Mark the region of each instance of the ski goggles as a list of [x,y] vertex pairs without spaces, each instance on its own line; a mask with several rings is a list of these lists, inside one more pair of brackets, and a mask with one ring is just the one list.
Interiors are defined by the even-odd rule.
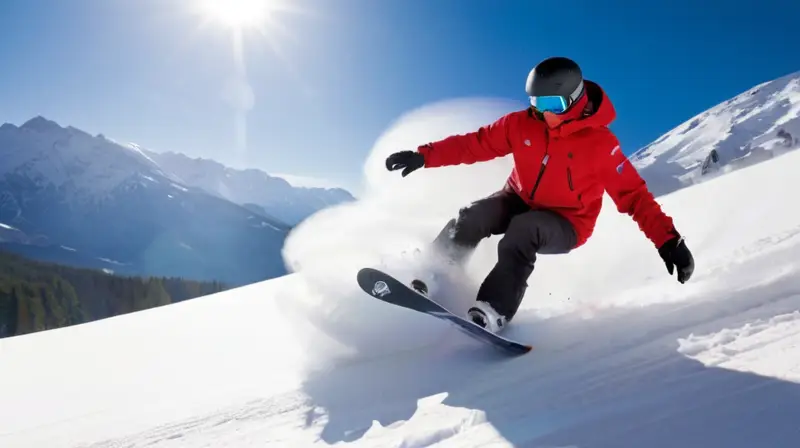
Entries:
[[583,95],[584,91],[584,84],[582,80],[575,90],[568,96],[552,95],[554,96],[530,96],[530,102],[533,107],[542,112],[550,112],[555,114],[559,114],[563,113]]
[[539,97],[530,96],[530,102],[533,107],[542,112],[551,112],[557,114],[567,111],[568,105],[566,98],[562,96],[537,96]]

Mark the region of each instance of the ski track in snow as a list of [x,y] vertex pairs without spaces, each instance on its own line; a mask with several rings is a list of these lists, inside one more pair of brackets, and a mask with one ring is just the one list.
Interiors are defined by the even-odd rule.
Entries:
[[[744,448],[797,446],[800,435],[800,244],[800,212],[770,192],[798,190],[800,153],[792,153],[683,190],[659,200],[686,236],[698,264],[694,278],[683,286],[667,275],[661,260],[630,219],[606,204],[593,241],[568,257],[540,257],[522,308],[506,335],[533,343],[530,354],[514,358],[495,352],[433,318],[382,304],[356,290],[355,269],[385,253],[429,239],[456,209],[482,187],[475,179],[495,180],[506,162],[467,168],[408,177],[398,189],[382,183],[360,202],[320,213],[296,228],[284,254],[290,262],[303,267],[300,273],[203,298],[87,324],[0,341],[0,447],[155,448],[351,446],[411,448],[423,447],[656,448],[699,446]],[[368,168],[412,134],[429,140],[432,135],[402,123],[380,143]],[[438,208],[418,201],[449,176],[465,185]],[[467,271],[479,280],[492,264],[497,238],[482,245]],[[449,134],[460,130],[436,121],[454,119],[434,108],[432,115],[416,122]],[[377,207],[399,190],[409,202],[393,201],[406,225]]]

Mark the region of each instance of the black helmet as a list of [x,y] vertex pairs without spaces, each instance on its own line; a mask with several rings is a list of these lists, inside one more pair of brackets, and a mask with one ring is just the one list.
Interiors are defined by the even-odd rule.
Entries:
[[[526,92],[531,98],[531,104],[538,109],[562,114],[584,94],[584,83],[581,69],[576,62],[564,57],[552,57],[542,61],[531,70],[528,76],[526,84]],[[556,104],[551,101],[545,101],[545,97],[556,97]]]

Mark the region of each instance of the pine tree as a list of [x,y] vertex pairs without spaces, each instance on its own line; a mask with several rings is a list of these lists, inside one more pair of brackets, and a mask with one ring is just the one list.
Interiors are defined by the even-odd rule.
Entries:
[[148,278],[128,276],[110,275],[98,270],[82,269],[29,260],[22,257],[0,251],[0,338],[66,326],[182,301],[224,290],[226,286],[218,282],[201,282],[175,277],[158,277]]
[[14,336],[16,333],[16,326],[18,310],[17,311],[18,304],[14,295],[12,294],[10,286],[3,284],[5,285],[0,286],[0,338],[5,337]]
[[33,319],[29,310],[29,306],[28,302],[17,285],[14,285],[11,291],[12,297],[17,303],[16,335],[25,334],[34,331],[33,323]]
[[161,306],[171,303],[170,297],[165,290],[162,282],[156,278],[147,279],[145,292],[143,302],[142,300],[143,309]]

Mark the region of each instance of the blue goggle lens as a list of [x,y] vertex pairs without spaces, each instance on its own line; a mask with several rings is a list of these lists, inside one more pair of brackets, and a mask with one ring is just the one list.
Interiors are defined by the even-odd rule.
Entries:
[[531,106],[542,112],[551,112],[557,114],[565,112],[568,106],[564,97],[560,96],[543,96],[533,97],[530,97]]

